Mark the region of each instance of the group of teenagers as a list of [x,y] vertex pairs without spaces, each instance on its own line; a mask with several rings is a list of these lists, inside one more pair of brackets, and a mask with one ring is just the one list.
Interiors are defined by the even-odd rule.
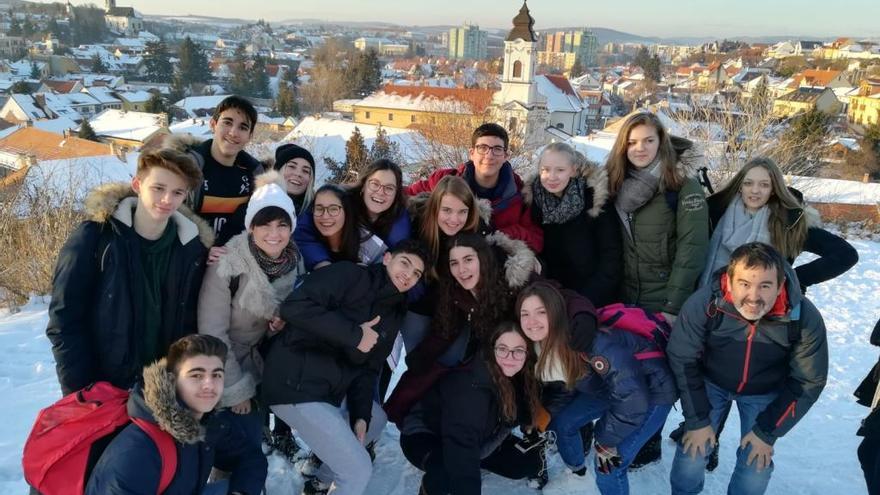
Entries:
[[[660,459],[662,430],[672,406],[680,399],[685,421],[671,434],[678,443],[669,479],[672,494],[701,492],[706,471],[718,463],[718,439],[734,401],[742,430],[728,493],[764,494],[775,463],[772,445],[794,427],[816,400],[827,380],[828,354],[823,318],[805,295],[808,287],[840,275],[857,263],[857,253],[845,240],[819,227],[818,215],[785,182],[778,166],[767,158],[753,159],[708,199],[695,175],[701,159],[688,140],[671,136],[652,112],[634,113],[624,123],[604,167],[592,163],[566,143],[547,144],[524,179],[511,167],[508,133],[496,123],[481,124],[473,133],[468,161],[406,186],[399,164],[378,159],[361,172],[355,184],[315,184],[316,163],[310,152],[292,143],[277,147],[274,160],[258,161],[245,152],[258,116],[248,101],[230,96],[218,106],[210,122],[214,138],[201,143],[176,135],[161,148],[141,153],[132,183],[100,185],[85,201],[86,221],[74,231],[58,256],[47,329],[64,395],[103,380],[130,391],[129,414],[154,422],[173,436],[179,453],[177,471],[165,494],[261,493],[268,472],[262,444],[291,454],[301,442],[311,450],[303,493],[367,494],[376,446],[388,421],[397,424],[401,452],[423,474],[420,494],[480,494],[482,469],[541,488],[548,481],[547,456],[556,451],[567,468],[581,477],[591,468],[601,494],[629,494],[628,469]],[[149,437],[133,423],[114,437],[89,473],[86,494],[154,494],[158,488],[162,463]],[[793,269],[791,264],[805,250],[818,257]],[[403,355],[407,371],[388,387]],[[620,329],[625,325],[650,328],[647,333]]]

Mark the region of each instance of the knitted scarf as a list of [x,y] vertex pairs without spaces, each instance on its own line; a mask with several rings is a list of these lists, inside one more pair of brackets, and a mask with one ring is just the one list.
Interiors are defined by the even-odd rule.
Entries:
[[248,242],[250,251],[253,256],[262,270],[267,276],[270,282],[290,272],[297,266],[299,258],[299,253],[292,239],[277,258],[271,258],[256,246],[252,235],[248,235]]
[[536,181],[533,189],[535,204],[541,213],[543,224],[563,224],[581,214],[584,209],[584,191],[587,180],[583,177],[573,177],[569,182],[561,198],[546,190],[540,181]]

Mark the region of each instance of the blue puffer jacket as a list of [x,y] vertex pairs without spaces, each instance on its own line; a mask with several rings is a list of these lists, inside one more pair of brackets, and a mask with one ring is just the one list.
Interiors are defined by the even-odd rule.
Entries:
[[[267,462],[261,451],[251,442],[246,441],[243,430],[229,421],[230,415],[208,414],[200,421],[196,420],[177,399],[173,377],[165,369],[165,360],[163,359],[144,369],[144,385],[135,385],[128,403],[129,416],[145,419],[157,424],[174,438],[178,460],[175,475],[163,495],[198,495],[202,493],[215,460],[215,453],[232,462],[235,467],[231,474],[229,491],[252,495],[261,494],[267,473]],[[161,459],[154,441],[136,425],[132,424],[121,431],[106,449],[92,472],[85,490],[86,495],[155,495],[158,490],[161,468]]]
[[587,376],[575,384],[578,390],[607,401],[609,408],[596,425],[596,441],[605,446],[614,447],[641,425],[650,406],[673,404],[677,398],[677,390],[673,375],[665,358],[637,359],[634,354],[658,350],[656,344],[642,337],[623,330],[599,330],[596,335],[587,357],[591,368]]

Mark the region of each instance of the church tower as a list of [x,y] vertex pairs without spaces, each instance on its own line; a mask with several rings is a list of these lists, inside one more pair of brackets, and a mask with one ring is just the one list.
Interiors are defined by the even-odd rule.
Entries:
[[500,91],[496,92],[493,98],[493,108],[496,120],[507,128],[513,136],[519,136],[519,144],[523,144],[527,147],[538,146],[542,143],[544,130],[549,122],[546,100],[538,91],[535,79],[535,72],[537,61],[538,40],[533,28],[535,21],[530,14],[525,0],[519,12],[513,19],[513,26],[504,43],[504,57]]

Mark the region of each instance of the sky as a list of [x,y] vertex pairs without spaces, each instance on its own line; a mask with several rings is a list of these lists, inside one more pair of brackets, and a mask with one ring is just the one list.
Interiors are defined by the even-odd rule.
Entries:
[[[826,37],[837,36],[880,37],[880,0],[844,0],[839,4],[825,0],[633,0],[626,2],[584,0],[531,0],[529,7],[536,22],[536,29],[579,26],[608,28],[643,36],[672,37],[695,36],[719,37],[776,35],[785,36],[809,35]],[[117,0],[118,6],[131,6],[144,14],[188,14],[257,19],[263,18],[269,21],[309,18],[336,21],[382,21],[407,25],[426,25],[475,23],[484,28],[508,28],[522,4],[520,0],[371,0],[244,0]],[[74,4],[93,3],[103,5],[103,0],[73,0]]]

